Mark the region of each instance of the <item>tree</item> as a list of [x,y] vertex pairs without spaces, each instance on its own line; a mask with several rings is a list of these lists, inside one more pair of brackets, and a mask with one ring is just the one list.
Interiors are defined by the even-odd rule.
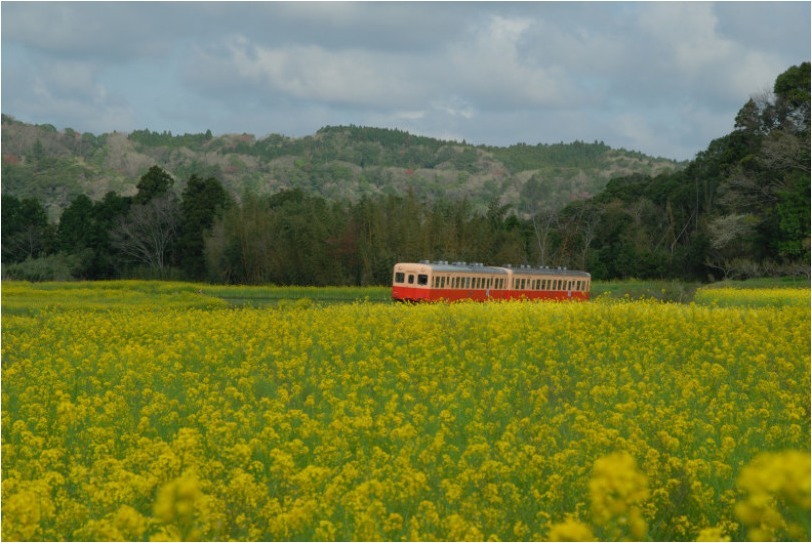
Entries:
[[547,266],[553,257],[551,253],[551,235],[554,229],[558,227],[559,211],[552,202],[552,192],[551,183],[545,181],[538,175],[534,175],[526,183],[521,192],[521,211],[530,216],[535,241],[538,251],[538,265]]
[[174,184],[174,179],[166,172],[156,165],[150,168],[147,173],[142,176],[137,185],[138,192],[133,199],[134,204],[144,204],[154,198],[168,193]]
[[160,196],[154,197],[145,203],[133,205],[125,217],[120,217],[111,232],[110,237],[112,245],[124,255],[157,271],[160,277],[165,277],[169,262],[170,249],[176,237],[178,225],[178,211],[179,207],[177,199],[171,192]]
[[206,262],[204,252],[204,237],[211,228],[217,218],[221,217],[225,208],[229,206],[231,201],[229,195],[218,180],[212,177],[204,180],[192,174],[183,192],[180,207],[180,218],[178,244],[178,252],[181,266],[191,279],[204,279],[206,272],[205,266]]
[[110,241],[110,233],[116,220],[125,216],[129,208],[131,198],[118,196],[115,192],[109,191],[101,201],[94,202],[84,195],[77,196],[63,212],[58,226],[58,238],[60,250],[67,254],[82,254],[81,265],[76,268],[77,276],[88,279],[103,279],[116,277],[117,271],[117,259]]
[[810,63],[806,62],[797,66],[793,66],[777,77],[774,86],[774,92],[777,97],[776,109],[784,127],[799,132],[805,132],[808,136],[810,128]]
[[29,258],[36,258],[51,252],[55,237],[53,227],[49,224],[47,214],[41,203],[36,198],[25,198],[21,200],[13,196],[2,195],[2,262],[6,264],[23,261]]
[[62,213],[58,228],[58,237],[60,249],[66,252],[73,252],[93,246],[94,240],[95,228],[94,213],[94,205],[91,199],[85,195],[79,195],[73,199],[68,207]]

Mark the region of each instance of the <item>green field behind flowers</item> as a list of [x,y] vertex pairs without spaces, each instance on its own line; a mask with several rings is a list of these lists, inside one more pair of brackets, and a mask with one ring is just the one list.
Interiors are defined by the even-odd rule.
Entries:
[[413,305],[389,304],[389,289],[290,289],[123,281],[96,283],[2,283],[2,536],[4,540],[670,540],[810,540],[810,305],[809,284],[727,284],[710,288],[668,283],[595,283],[590,303],[469,303]]

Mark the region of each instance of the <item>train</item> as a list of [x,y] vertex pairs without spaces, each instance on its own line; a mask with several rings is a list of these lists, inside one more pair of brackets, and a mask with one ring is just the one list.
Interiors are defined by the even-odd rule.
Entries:
[[399,302],[420,302],[472,300],[477,301],[522,299],[531,300],[586,301],[590,298],[591,275],[587,272],[560,268],[503,265],[505,266],[487,266],[481,263],[434,261],[423,260],[417,263],[403,262],[394,264],[392,283],[392,300]]

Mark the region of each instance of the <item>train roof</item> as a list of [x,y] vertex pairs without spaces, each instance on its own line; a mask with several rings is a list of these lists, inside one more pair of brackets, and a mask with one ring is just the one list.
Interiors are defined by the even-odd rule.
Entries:
[[562,275],[566,276],[589,277],[591,276],[588,272],[577,270],[569,270],[565,267],[561,268],[547,267],[520,266],[511,268],[514,274],[539,275],[554,275],[558,276]]
[[432,262],[427,260],[416,263],[411,263],[429,267],[436,272],[476,273],[480,273],[506,275],[511,272],[514,274],[529,275],[544,275],[590,277],[589,272],[574,270],[567,270],[566,268],[544,267],[535,267],[524,265],[517,266],[515,267],[509,264],[499,267],[486,265],[479,263],[436,261]]

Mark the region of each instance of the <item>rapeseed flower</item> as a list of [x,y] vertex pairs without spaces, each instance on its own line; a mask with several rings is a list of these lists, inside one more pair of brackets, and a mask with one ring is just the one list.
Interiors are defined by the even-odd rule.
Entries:
[[[569,304],[502,303],[405,306],[367,304],[251,309],[183,302],[182,297],[163,298],[165,290],[131,284],[137,296],[121,288],[70,285],[41,295],[26,286],[3,291],[19,309],[31,295],[31,312],[4,314],[2,331],[3,381],[2,491],[4,539],[217,540],[424,540],[655,539],[808,537],[810,341],[808,304],[667,304],[648,302]],[[769,451],[796,450],[797,454],[760,457]]]

